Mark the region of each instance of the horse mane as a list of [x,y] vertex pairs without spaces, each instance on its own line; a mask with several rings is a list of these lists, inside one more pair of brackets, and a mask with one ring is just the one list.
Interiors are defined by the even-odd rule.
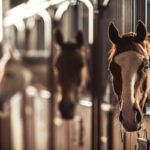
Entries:
[[112,46],[112,47],[109,52],[109,56],[108,60],[112,60],[112,59],[116,52],[116,47],[114,43]]
[[150,33],[148,33],[148,36],[146,44],[148,52],[149,57],[150,55]]

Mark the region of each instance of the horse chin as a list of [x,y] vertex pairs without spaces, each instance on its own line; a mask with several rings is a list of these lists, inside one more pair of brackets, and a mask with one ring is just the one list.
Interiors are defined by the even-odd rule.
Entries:
[[74,118],[74,112],[69,113],[69,114],[65,112],[61,112],[61,115],[63,119],[70,120]]
[[141,123],[138,124],[134,126],[130,126],[123,124],[122,124],[126,131],[131,132],[135,132],[140,130],[141,128]]

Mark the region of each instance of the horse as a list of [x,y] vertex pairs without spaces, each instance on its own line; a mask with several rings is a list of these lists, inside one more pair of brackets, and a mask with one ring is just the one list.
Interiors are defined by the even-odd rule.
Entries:
[[39,53],[41,52],[34,52],[34,57],[30,51],[30,53],[24,52],[26,53],[19,53],[19,52],[15,50],[16,51],[9,51],[5,52],[3,56],[0,61],[0,104],[1,110],[2,112],[3,104],[10,100],[11,97],[18,92],[25,92],[26,88],[29,86],[37,87],[35,88],[40,91],[41,89],[46,90],[47,90],[47,86],[48,68],[48,57],[45,57],[49,55],[44,56],[43,54]]
[[55,34],[55,39],[57,46],[57,51],[59,48],[59,52],[56,56],[55,63],[54,62],[56,80],[58,87],[58,95],[61,95],[59,105],[59,109],[63,118],[66,119],[71,119],[74,117],[75,107],[82,93],[86,90],[87,84],[89,81],[89,65],[90,59],[89,50],[84,44],[82,32],[80,31],[76,34],[75,41],[73,42],[64,42],[63,35],[58,29]]
[[147,30],[144,23],[140,20],[139,20],[137,24],[136,31],[135,33],[133,32],[126,33],[122,35],[120,35],[118,30],[114,23],[110,23],[109,27],[108,28],[108,33],[109,39],[112,43],[112,47],[110,51],[109,62],[109,70],[112,76],[112,82],[114,93],[116,96],[119,102],[120,106],[120,113],[119,118],[121,123],[126,130],[130,132],[140,130],[143,118],[143,109],[146,102],[150,100],[150,83],[149,85],[150,77],[150,68],[149,70],[150,64],[150,38],[149,38]]

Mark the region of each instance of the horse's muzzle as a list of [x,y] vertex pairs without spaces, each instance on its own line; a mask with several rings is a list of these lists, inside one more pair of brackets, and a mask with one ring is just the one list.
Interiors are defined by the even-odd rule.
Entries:
[[61,101],[59,104],[59,109],[61,113],[63,119],[72,119],[74,117],[75,103],[71,101],[66,101],[68,102]]

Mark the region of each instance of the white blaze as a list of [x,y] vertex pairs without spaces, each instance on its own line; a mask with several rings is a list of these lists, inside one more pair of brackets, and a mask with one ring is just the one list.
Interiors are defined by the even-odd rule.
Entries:
[[134,51],[126,51],[128,52],[124,52],[115,57],[115,61],[121,68],[122,84],[122,98],[124,103],[124,107],[129,107],[133,106],[134,102],[135,102],[134,95],[134,87],[137,77],[137,73],[138,69],[142,62],[144,57],[140,54]]

